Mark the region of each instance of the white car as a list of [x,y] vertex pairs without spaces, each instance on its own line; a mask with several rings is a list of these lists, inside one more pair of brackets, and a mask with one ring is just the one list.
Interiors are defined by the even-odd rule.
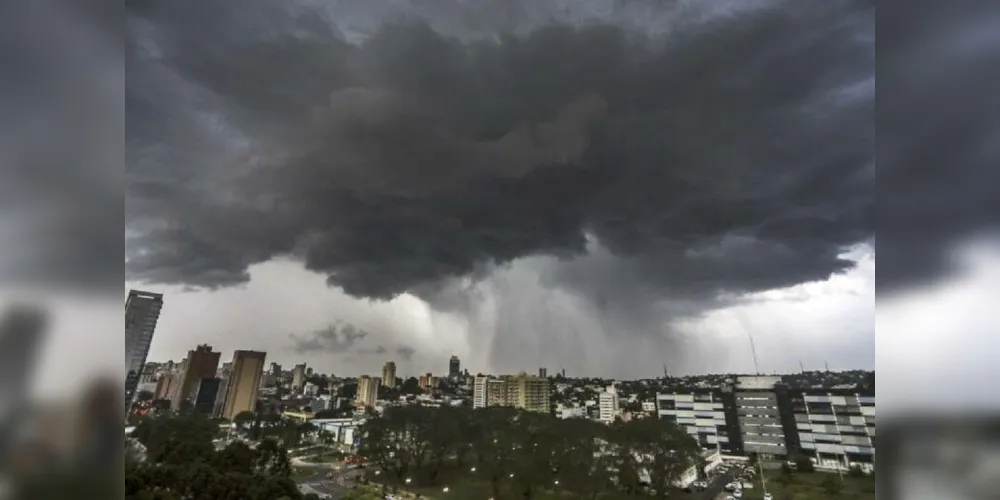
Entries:
[[742,491],[740,490],[736,490],[733,494],[734,499],[738,499],[736,500],[742,499]]
[[772,494],[770,493],[765,493],[763,497],[763,500],[773,500],[774,498]]

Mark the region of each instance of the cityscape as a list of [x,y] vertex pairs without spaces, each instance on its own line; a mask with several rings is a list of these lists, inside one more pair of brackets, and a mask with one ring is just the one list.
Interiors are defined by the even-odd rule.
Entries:
[[[380,373],[348,376],[319,373],[304,363],[287,368],[268,360],[267,353],[241,349],[225,356],[208,345],[192,346],[184,360],[159,362],[147,359],[160,315],[169,310],[161,294],[131,290],[126,301],[126,396],[130,421],[174,415],[204,418],[236,429],[255,419],[302,426],[310,437],[296,436],[294,442],[326,443],[322,450],[344,460],[363,460],[372,421],[400,411],[483,411],[501,409],[547,416],[556,421],[584,421],[607,427],[646,420],[666,422],[682,430],[701,453],[702,471],[691,470],[671,479],[674,486],[698,493],[704,477],[749,461],[781,467],[794,466],[832,475],[875,475],[875,373],[870,371],[829,372],[818,371],[779,375],[745,374],[672,377],[664,368],[664,377],[642,380],[611,380],[566,377],[565,371],[539,367],[537,373],[495,374],[471,373],[456,355],[442,361],[441,373],[400,374],[394,361],[385,361]],[[298,485],[301,491],[321,496],[344,490],[348,475],[331,482],[311,477]],[[743,487],[721,494],[731,496]]]

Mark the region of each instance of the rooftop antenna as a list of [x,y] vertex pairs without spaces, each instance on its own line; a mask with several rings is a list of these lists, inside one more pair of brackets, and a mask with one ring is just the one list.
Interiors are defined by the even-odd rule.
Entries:
[[826,372],[829,373],[830,371],[828,362],[825,362],[825,364]]
[[663,368],[664,378],[668,379],[670,378],[670,374],[666,363],[663,363]]
[[805,371],[804,366],[801,360],[799,360],[800,367],[801,373],[803,373],[804,375]]
[[748,323],[745,316],[742,312],[737,310],[736,314],[739,321],[748,335],[752,354],[755,371],[756,375],[760,375],[758,360],[754,340],[752,334],[752,329],[748,327]]

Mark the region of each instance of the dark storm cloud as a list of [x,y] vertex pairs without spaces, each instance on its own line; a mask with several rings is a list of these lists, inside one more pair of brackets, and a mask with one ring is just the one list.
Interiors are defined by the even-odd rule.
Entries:
[[404,346],[396,349],[396,354],[404,361],[410,361],[417,352],[414,348],[408,346]]
[[104,286],[106,290],[118,290],[118,218],[123,188],[122,66],[113,49],[121,40],[109,26],[109,2],[98,0],[74,3],[52,0],[32,2],[9,2],[0,7],[0,152],[0,282],[6,286],[26,284]]
[[341,322],[320,330],[315,331],[302,335],[293,333],[289,336],[293,344],[292,349],[298,353],[324,352],[343,353],[351,351],[362,340],[368,337],[369,333],[349,323]]
[[[128,137],[128,278],[213,287],[246,281],[246,266],[280,255],[294,255],[352,295],[384,298],[412,289],[447,306],[449,289],[436,283],[528,255],[582,256],[591,235],[607,252],[607,257],[552,270],[542,277],[548,284],[583,289],[597,304],[624,279],[649,296],[689,300],[768,289],[824,278],[850,265],[838,257],[844,248],[874,237],[874,5],[866,1],[780,2],[727,16],[728,2],[681,8],[661,2],[634,1],[607,18],[617,25],[543,26],[546,19],[577,21],[601,10],[603,2],[576,2],[594,8],[588,15],[559,10],[560,2],[510,2],[495,25],[469,14],[468,2],[437,1],[409,15],[408,23],[387,25],[362,44],[352,44],[351,15],[370,32],[370,18],[396,19],[385,2],[339,3],[321,11],[297,2],[199,1],[147,2],[129,12],[127,119],[136,125]],[[678,20],[665,35],[653,34],[644,19]],[[515,29],[519,36],[492,36],[502,29]]]
[[1000,78],[1000,66],[993,63],[1000,52],[1000,12],[985,3],[961,2],[946,7],[921,1],[919,20],[889,19],[883,32],[883,71],[895,81],[909,82],[880,100],[879,127],[894,131],[879,143],[881,251],[886,256],[876,282],[880,291],[935,280],[954,262],[949,257],[955,242],[1000,227],[1000,145],[995,138],[1000,134],[1000,97],[991,83]]

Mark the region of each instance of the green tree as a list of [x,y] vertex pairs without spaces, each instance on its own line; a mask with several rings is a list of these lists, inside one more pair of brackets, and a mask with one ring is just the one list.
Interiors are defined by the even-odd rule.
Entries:
[[257,472],[272,476],[287,478],[291,476],[291,465],[285,448],[272,439],[264,439],[256,449],[256,468]]
[[474,410],[473,415],[472,442],[476,462],[477,474],[486,477],[490,482],[494,498],[501,499],[501,482],[509,479],[515,468],[519,455],[514,448],[514,418],[516,411],[510,408],[497,407]]
[[609,470],[613,464],[613,456],[608,453],[608,427],[587,419],[571,419],[558,422],[558,433],[552,446],[553,468],[560,487],[582,499],[593,500],[611,488],[611,476]]
[[811,459],[805,456],[800,456],[795,459],[796,469],[798,472],[807,473],[811,473],[815,472],[815,466]]
[[614,444],[620,472],[625,472],[620,478],[628,491],[633,493],[639,490],[644,478],[644,471],[648,476],[648,483],[657,498],[666,498],[677,480],[692,467],[699,463],[700,451],[697,443],[682,429],[673,423],[657,419],[640,419],[614,425],[611,431],[611,440]]

